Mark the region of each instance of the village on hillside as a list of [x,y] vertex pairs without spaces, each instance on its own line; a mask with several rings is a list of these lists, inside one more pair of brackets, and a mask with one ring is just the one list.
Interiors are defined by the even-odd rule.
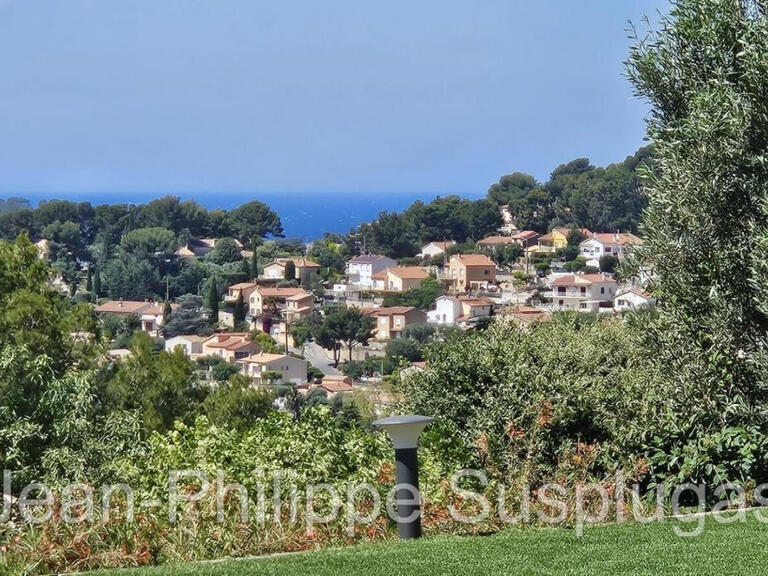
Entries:
[[[555,227],[545,234],[517,228],[507,206],[500,206],[501,228],[469,247],[449,239],[425,243],[415,258],[397,260],[386,255],[363,252],[346,260],[342,274],[335,276],[332,282],[323,281],[321,265],[311,259],[312,244],[303,247],[304,255],[277,256],[258,268],[258,276],[219,287],[222,297],[211,296],[201,307],[202,297],[194,303],[145,301],[99,299],[93,310],[103,318],[114,318],[160,341],[167,351],[179,350],[210,374],[219,363],[249,378],[255,386],[268,386],[291,386],[304,395],[314,390],[327,396],[363,390],[379,392],[378,400],[385,403],[393,398],[380,385],[394,374],[403,377],[423,366],[419,347],[445,330],[475,330],[485,328],[494,319],[502,318],[525,327],[534,322],[548,322],[558,312],[617,314],[654,307],[655,301],[644,289],[644,279],[636,275],[623,279],[617,271],[633,248],[643,242],[636,234],[619,231],[596,231],[573,227]],[[325,342],[312,331],[329,315],[346,308],[360,313],[337,322],[355,322],[358,317],[368,318],[364,334]],[[190,239],[174,255],[182,259],[203,259],[216,249],[216,238]],[[180,331],[171,320],[206,312],[214,308],[216,317],[213,330]],[[108,354],[116,362],[131,355],[131,350],[116,337]],[[254,258],[254,252],[235,239],[233,249],[244,259]],[[46,239],[36,242],[41,259],[48,258],[49,243]],[[53,279],[54,286],[63,284],[60,278]]]

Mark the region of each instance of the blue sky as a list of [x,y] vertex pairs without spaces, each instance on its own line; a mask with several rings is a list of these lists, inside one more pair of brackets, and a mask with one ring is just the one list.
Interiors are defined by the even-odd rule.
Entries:
[[110,193],[123,200],[133,193],[346,192],[375,193],[481,193],[502,174],[525,170],[544,180],[557,164],[584,155],[601,165],[622,159],[643,144],[645,106],[634,99],[621,70],[628,48],[626,24],[667,6],[663,0],[487,0],[351,1],[160,0],[109,2],[102,0],[0,0],[0,196],[31,194],[69,195]]

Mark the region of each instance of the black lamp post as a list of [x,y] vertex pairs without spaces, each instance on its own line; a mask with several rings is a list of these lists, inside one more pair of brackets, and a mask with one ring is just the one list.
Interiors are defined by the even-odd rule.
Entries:
[[412,415],[387,417],[376,421],[372,424],[387,431],[393,443],[395,450],[397,488],[395,494],[398,516],[398,533],[401,539],[419,538],[422,533],[421,526],[417,447],[419,437],[424,428],[432,422],[433,418],[424,416]]

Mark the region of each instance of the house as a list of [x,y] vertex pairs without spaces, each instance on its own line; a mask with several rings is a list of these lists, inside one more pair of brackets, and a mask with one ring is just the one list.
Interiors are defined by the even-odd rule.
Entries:
[[631,247],[642,243],[642,239],[630,233],[620,233],[594,233],[580,243],[579,248],[579,253],[587,261],[587,265],[592,267],[599,268],[599,259],[605,255],[613,255],[620,259],[623,258]]
[[518,231],[518,229],[514,223],[514,216],[510,211],[508,205],[503,205],[499,207],[502,223],[500,230],[506,234],[512,234]]
[[285,267],[288,262],[293,262],[295,267],[295,279],[304,285],[310,285],[312,274],[319,271],[321,267],[319,264],[306,258],[280,258],[265,266],[263,272],[263,277],[267,279],[279,279],[281,280],[285,278]]
[[[118,300],[119,301],[109,301],[95,307],[94,310],[97,314],[106,314],[126,317],[131,316],[135,316],[139,318],[141,330],[153,336],[159,336],[159,331],[164,322],[164,304],[160,303],[150,302]],[[178,308],[177,304],[171,304],[172,309]]]
[[596,311],[601,307],[611,306],[616,292],[616,281],[604,274],[568,274],[555,279],[552,283],[552,301],[555,309],[589,311]]
[[203,355],[203,343],[211,337],[207,336],[186,335],[179,335],[166,339],[164,343],[166,352],[170,352],[176,349],[181,349],[187,357],[194,360]]
[[515,243],[525,249],[536,245],[538,238],[542,235],[537,232],[530,230],[524,230],[514,233],[511,237]]
[[429,276],[422,268],[410,266],[396,266],[380,271],[372,276],[373,283],[372,287],[377,290],[383,290],[395,292],[403,292],[419,286],[423,280],[427,279]]
[[482,239],[477,244],[483,248],[495,250],[503,249],[505,247],[511,244],[518,244],[512,236],[503,236],[493,235]]
[[314,310],[315,299],[313,294],[309,292],[304,293],[297,293],[286,298],[286,306],[284,312],[286,319],[290,322],[311,314]]
[[325,390],[330,395],[340,393],[352,392],[354,389],[351,377],[344,375],[325,375],[319,384],[313,385],[312,388],[319,388]]
[[347,262],[346,267],[346,273],[350,284],[369,289],[373,288],[373,283],[372,276],[388,268],[397,267],[397,262],[391,258],[381,255],[376,255],[368,254],[354,257]]
[[366,313],[370,314],[375,320],[374,337],[378,340],[384,341],[401,338],[405,329],[410,325],[426,323],[426,313],[413,307],[396,306],[398,307],[383,307],[367,310]]
[[[569,238],[573,229],[566,227],[555,227],[548,233],[542,236],[537,239],[537,251],[542,252],[550,252],[554,253],[567,247]],[[584,238],[592,235],[591,231],[585,228],[580,228],[579,232]]]
[[278,382],[300,384],[307,381],[307,371],[309,363],[305,360],[284,354],[274,354],[261,352],[236,361],[242,368],[243,373],[258,383],[267,383],[263,375],[268,372],[280,373],[280,377],[270,383]]
[[243,332],[233,333],[219,333],[214,335],[203,341],[201,356],[217,356],[228,362],[233,363],[239,360],[261,351],[261,346],[256,342],[250,339],[250,334]]
[[453,289],[457,292],[466,292],[473,289],[483,289],[487,288],[489,284],[494,284],[496,280],[496,268],[495,264],[487,255],[481,254],[456,254],[451,257],[449,261],[448,277],[451,282]]
[[628,289],[617,294],[614,301],[614,309],[618,312],[624,312],[650,308],[656,305],[656,300],[648,293],[640,289]]
[[50,258],[51,249],[49,240],[45,239],[42,239],[35,243],[38,253],[37,255],[39,259],[47,262]]
[[423,259],[444,255],[450,247],[454,246],[457,242],[453,241],[432,241],[423,246],[420,252],[417,256]]
[[539,308],[522,305],[517,305],[505,311],[505,316],[509,317],[518,323],[524,326],[528,326],[536,322],[545,322],[551,320],[551,314],[548,312]]
[[311,293],[300,287],[276,287],[259,285],[250,293],[248,301],[248,313],[251,318],[263,315],[267,311],[272,311],[276,313],[282,313],[287,307],[287,298],[298,295],[307,296],[312,296]]
[[[187,241],[186,245],[178,249],[175,253],[178,256],[185,258],[199,258],[203,257],[209,253],[215,248],[215,244],[220,239],[214,238],[207,238],[197,239],[191,238]],[[235,245],[241,250],[241,255],[245,256],[252,253],[243,250],[243,245],[239,240],[234,239]]]
[[236,303],[241,295],[244,303],[247,309],[250,295],[258,286],[258,284],[254,282],[245,282],[234,284],[228,287],[227,292],[224,296],[224,301],[227,303],[232,304]]
[[427,313],[427,321],[431,323],[450,326],[457,325],[467,328],[476,323],[478,318],[491,316],[493,305],[490,300],[483,298],[479,298],[457,297],[448,295],[444,295],[436,299],[435,304],[435,309]]

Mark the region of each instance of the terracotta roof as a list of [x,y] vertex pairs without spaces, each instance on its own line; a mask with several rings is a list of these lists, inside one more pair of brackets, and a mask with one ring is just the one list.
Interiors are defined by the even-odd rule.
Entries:
[[478,244],[485,245],[490,245],[511,244],[516,242],[516,239],[510,236],[497,236],[489,236],[479,241]]
[[284,354],[266,353],[262,352],[261,353],[252,355],[246,358],[239,360],[238,363],[249,364],[262,364],[271,362],[290,357]]
[[288,263],[286,262],[292,261],[296,268],[319,268],[322,266],[317,263],[306,258],[279,258],[266,266],[277,265],[283,267]]
[[154,304],[150,302],[122,300],[118,300],[116,301],[109,301],[95,307],[95,312],[100,313],[112,313],[135,314],[141,313]]
[[263,297],[268,297],[287,298],[291,296],[300,295],[298,294],[307,295],[311,293],[299,287],[278,287],[258,286],[255,291],[259,293]]
[[457,299],[462,303],[468,304],[470,306],[484,306],[493,305],[492,301],[486,298],[470,298],[465,297]]
[[[141,311],[141,315],[163,315],[164,311],[164,303],[153,303],[147,308]],[[171,304],[171,309],[174,310],[179,308],[178,304]]]
[[230,286],[229,287],[230,290],[236,290],[245,289],[257,286],[257,284],[252,282],[244,282],[240,283],[234,284]]
[[372,279],[386,279],[387,275],[387,268],[376,273],[371,276]]
[[287,297],[286,300],[293,301],[298,301],[311,297],[313,297],[312,293],[307,292],[305,293],[298,293]]
[[495,267],[495,263],[486,255],[482,254],[457,254],[451,257],[452,261],[455,258],[462,262],[464,264],[468,266],[490,266]]
[[648,299],[653,299],[652,295],[645,291],[646,290],[631,288],[633,289],[628,289],[621,292],[616,295],[617,298],[628,293],[632,293],[643,298]]
[[349,263],[368,264],[372,263],[381,259],[388,258],[382,255],[366,254],[367,255],[359,255],[352,258],[348,261]]
[[381,307],[365,311],[369,314],[376,316],[383,316],[400,315],[405,314],[411,311],[415,310],[415,307],[395,306],[390,307]]
[[433,245],[444,250],[456,244],[456,242],[452,240],[450,241],[432,241],[423,246],[423,248],[425,248],[431,245]]
[[176,336],[166,339],[166,342],[176,339],[183,339],[192,342],[203,342],[211,338],[209,336],[187,335],[176,335]]
[[528,230],[524,230],[516,233],[510,237],[516,240],[525,240],[537,237],[540,235],[539,233],[534,231]]
[[548,321],[552,318],[549,312],[533,307],[520,305],[512,308],[508,311],[508,315],[511,316],[523,324],[527,324],[539,321]]
[[330,393],[346,392],[353,391],[352,379],[348,376],[342,375],[325,375],[318,387],[326,390]]
[[397,266],[399,267],[388,268],[387,270],[396,276],[402,279],[424,279],[428,278],[428,274],[420,267],[406,266]]
[[615,283],[614,279],[598,274],[568,274],[558,278],[552,282],[552,286],[586,286],[595,283]]
[[584,240],[595,239],[604,244],[633,245],[642,244],[642,239],[630,233],[591,233],[593,234]]
[[248,333],[220,333],[209,337],[205,342],[207,347],[212,348],[219,348],[227,350],[236,350],[248,347],[254,344],[259,345],[250,339]]

